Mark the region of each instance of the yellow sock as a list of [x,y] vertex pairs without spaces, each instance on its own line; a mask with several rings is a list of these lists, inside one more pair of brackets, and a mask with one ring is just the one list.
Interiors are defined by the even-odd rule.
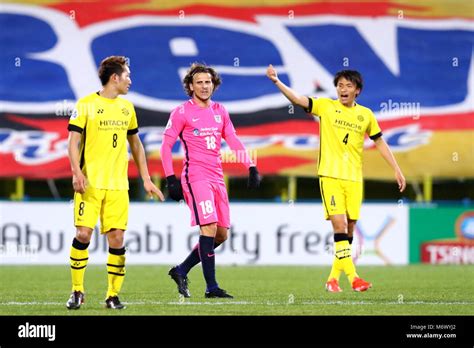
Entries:
[[344,258],[345,267],[344,269],[345,273],[347,276],[351,285],[353,284],[354,278],[358,277],[358,275],[356,272],[355,266],[353,262],[352,257],[351,256],[345,259]]
[[108,281],[108,289],[107,293],[106,298],[113,296],[117,296],[121,289],[124,280],[125,272],[125,248],[115,249],[109,248],[109,252],[107,261]]
[[332,269],[328,278],[328,281],[334,278],[335,279],[338,281],[339,281],[340,275],[342,271],[341,267],[340,269],[340,264],[338,261],[337,257],[335,257],[333,261]]
[[352,258],[351,251],[351,246],[346,238],[345,240],[341,240],[335,243],[335,260],[334,264],[335,264],[337,268],[344,270],[345,273],[348,278],[351,285],[354,279],[354,278],[358,277]]
[[89,243],[85,244],[80,242],[76,239],[74,239],[73,244],[70,251],[70,261],[72,284],[72,291],[80,291],[84,293],[84,275],[88,260],[88,248]]

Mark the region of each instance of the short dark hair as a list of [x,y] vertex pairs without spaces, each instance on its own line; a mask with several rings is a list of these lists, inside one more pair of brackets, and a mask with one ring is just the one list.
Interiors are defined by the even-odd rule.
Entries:
[[213,92],[215,92],[218,88],[221,85],[222,81],[218,73],[211,67],[201,63],[194,62],[190,67],[187,72],[183,80],[183,87],[187,95],[191,97],[193,94],[193,92],[188,85],[192,84],[194,75],[198,73],[210,73],[211,77],[214,88]]
[[107,84],[110,78],[114,74],[121,75],[125,69],[124,67],[128,65],[128,60],[123,56],[110,56],[104,59],[103,59],[100,65],[98,74],[102,84],[104,86]]
[[359,88],[361,92],[363,88],[363,80],[362,76],[358,71],[354,70],[342,70],[338,72],[337,72],[334,78],[334,85],[336,88],[339,81],[339,79],[344,78],[349,81],[355,84],[357,89],[358,88]]

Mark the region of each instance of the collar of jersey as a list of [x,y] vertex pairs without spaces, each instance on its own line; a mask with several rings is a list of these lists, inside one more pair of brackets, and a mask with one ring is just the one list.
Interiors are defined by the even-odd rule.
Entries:
[[202,107],[199,105],[191,98],[190,100],[189,98],[189,101],[193,107],[203,110],[205,109],[212,108],[212,107],[215,103],[215,102],[211,100],[210,104],[208,105],[210,106]]
[[339,105],[347,110],[355,110],[355,108],[359,105],[355,102],[354,101],[354,106],[352,107],[347,107],[341,103],[339,99],[336,99],[336,100]]
[[97,97],[102,101],[104,101],[108,103],[113,103],[118,100],[118,97],[117,97],[113,99],[106,98],[100,95],[99,92],[95,92],[96,96]]

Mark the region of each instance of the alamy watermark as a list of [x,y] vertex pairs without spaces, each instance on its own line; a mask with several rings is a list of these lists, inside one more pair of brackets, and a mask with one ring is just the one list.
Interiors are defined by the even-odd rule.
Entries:
[[386,102],[380,103],[380,112],[382,115],[397,116],[410,116],[414,119],[420,119],[420,114],[421,104],[418,102],[398,102],[390,99]]
[[55,104],[55,115],[59,117],[69,117],[72,119],[74,119],[80,115],[87,115],[92,118],[96,113],[100,113],[101,109],[97,107],[95,103],[80,103],[76,104],[75,102],[68,100],[64,100]]
[[239,150],[235,151],[227,150],[225,151],[221,151],[221,163],[246,163],[248,158],[249,159],[256,165],[257,165],[257,150]]

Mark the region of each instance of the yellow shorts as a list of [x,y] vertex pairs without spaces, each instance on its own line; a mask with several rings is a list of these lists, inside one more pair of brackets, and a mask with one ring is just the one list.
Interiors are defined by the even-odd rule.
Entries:
[[319,178],[321,194],[323,202],[326,220],[328,220],[331,215],[343,214],[348,216],[348,219],[355,220],[359,220],[360,209],[363,198],[363,183],[353,181],[338,179],[330,177],[324,177],[322,176]]
[[129,199],[128,190],[115,190],[97,189],[92,187],[88,187],[85,193],[81,194],[76,192],[74,196],[74,214],[75,226],[84,226],[94,229],[98,219],[100,215],[101,229],[101,234],[105,233],[113,229],[127,230]]

